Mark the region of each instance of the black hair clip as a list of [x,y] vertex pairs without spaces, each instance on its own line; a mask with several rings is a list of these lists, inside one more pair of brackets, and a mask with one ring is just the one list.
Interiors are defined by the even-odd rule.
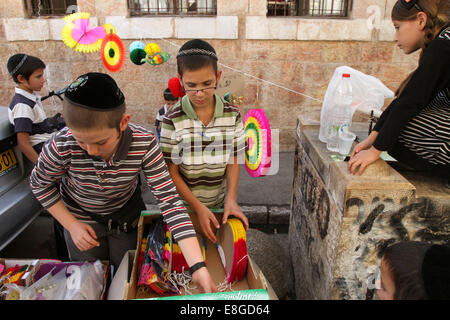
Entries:
[[400,1],[404,7],[405,6],[409,11],[412,7],[414,7],[419,11],[423,11],[421,7],[419,6],[418,1],[420,0],[400,0]]

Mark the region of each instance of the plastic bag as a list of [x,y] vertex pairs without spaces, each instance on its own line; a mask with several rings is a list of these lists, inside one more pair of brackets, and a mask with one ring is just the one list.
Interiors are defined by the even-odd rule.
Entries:
[[341,78],[343,73],[349,73],[352,87],[353,102],[350,108],[352,116],[357,109],[367,113],[374,109],[376,117],[380,115],[385,99],[394,97],[394,93],[388,88],[378,79],[372,76],[367,75],[359,71],[347,66],[341,66],[336,69],[329,83],[324,99],[321,110],[320,127],[319,140],[325,143],[327,142],[328,134],[328,118],[330,111],[334,106],[334,94]]

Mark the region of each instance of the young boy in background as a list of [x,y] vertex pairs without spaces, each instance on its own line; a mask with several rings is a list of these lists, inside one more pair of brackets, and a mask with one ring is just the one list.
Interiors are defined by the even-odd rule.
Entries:
[[169,88],[166,88],[163,94],[165,102],[164,107],[160,108],[156,116],[155,123],[155,131],[156,129],[158,139],[160,139],[161,128],[161,124],[163,119],[164,114],[168,112],[178,101],[178,98],[175,98]]

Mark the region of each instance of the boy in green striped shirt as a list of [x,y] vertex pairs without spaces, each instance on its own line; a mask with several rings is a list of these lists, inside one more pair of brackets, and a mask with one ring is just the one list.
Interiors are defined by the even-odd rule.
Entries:
[[196,39],[184,43],[177,55],[178,76],[186,95],[164,116],[161,131],[161,147],[173,180],[189,211],[196,231],[201,232],[213,242],[217,242],[211,224],[216,228],[220,227],[218,219],[212,212],[212,208],[224,208],[222,223],[231,215],[241,219],[247,231],[248,221],[237,203],[237,196],[239,172],[239,158],[243,159],[243,155],[245,148],[245,137],[242,120],[238,109],[230,104],[224,101],[214,93],[221,76],[221,71],[217,71],[217,57],[214,48],[208,43],[202,40]]

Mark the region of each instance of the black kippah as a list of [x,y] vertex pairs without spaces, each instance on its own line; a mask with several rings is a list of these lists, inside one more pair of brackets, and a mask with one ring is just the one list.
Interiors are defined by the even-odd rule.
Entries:
[[207,42],[203,40],[199,39],[194,39],[185,43],[180,49],[177,55],[177,58],[183,56],[192,56],[197,55],[208,56],[212,58],[217,61],[218,59],[216,53],[216,52],[212,46]]
[[122,106],[125,102],[125,98],[123,94],[113,78],[107,74],[99,73],[88,73],[78,77],[78,79],[71,83],[67,88],[65,92],[65,96],[69,102],[78,106],[98,111],[108,111]]
[[28,55],[24,54],[15,54],[8,59],[7,66],[8,72],[13,76],[16,74],[19,69],[23,66],[25,62],[28,57]]
[[434,245],[429,248],[425,254],[422,266],[422,273],[425,289],[430,300],[446,300],[450,299],[450,248],[443,245]]

